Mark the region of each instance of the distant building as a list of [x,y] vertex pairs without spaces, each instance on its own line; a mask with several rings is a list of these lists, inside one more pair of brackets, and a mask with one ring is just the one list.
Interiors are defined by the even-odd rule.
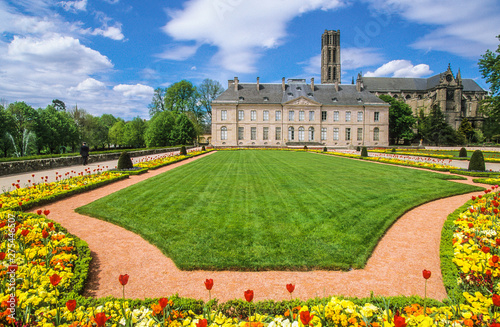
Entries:
[[272,84],[260,83],[258,77],[256,83],[240,83],[236,77],[228,82],[228,88],[212,104],[212,145],[217,146],[320,146],[335,147],[370,146],[388,146],[388,136],[389,106],[375,95],[363,89],[359,82],[355,85],[325,84],[315,85],[313,78],[308,85],[304,79],[282,79],[282,83]]

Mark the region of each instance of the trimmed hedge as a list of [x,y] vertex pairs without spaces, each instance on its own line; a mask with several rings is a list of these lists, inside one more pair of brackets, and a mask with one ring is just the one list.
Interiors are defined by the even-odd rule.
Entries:
[[463,147],[462,147],[459,152],[459,157],[462,158],[467,158],[467,150]]
[[472,155],[470,160],[468,169],[472,171],[485,171],[485,164],[484,157],[481,151],[480,150],[476,150]]
[[135,169],[136,167],[133,169],[127,169],[123,170],[113,169],[106,170],[109,172],[120,173],[130,175],[140,175],[144,173],[148,172],[149,168]]
[[368,157],[368,152],[366,147],[363,147],[361,150],[361,152],[360,156],[363,157]]
[[133,164],[129,153],[125,152],[122,152],[118,160],[117,167],[120,170],[125,169],[129,169],[133,168]]
[[477,177],[492,177],[500,175],[500,172],[480,172],[464,170],[450,170],[450,173],[468,176]]

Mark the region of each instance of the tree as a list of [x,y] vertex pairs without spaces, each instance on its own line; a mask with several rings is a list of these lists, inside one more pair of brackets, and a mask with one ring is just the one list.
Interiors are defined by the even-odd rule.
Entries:
[[14,133],[14,122],[13,118],[1,104],[0,106],[0,150],[2,153],[3,157],[9,157],[9,152],[13,151],[13,145],[12,140],[8,137]]
[[172,139],[176,145],[187,144],[191,144],[197,135],[195,127],[189,118],[184,114],[178,114],[175,120],[174,127],[172,130]]
[[200,108],[198,104],[198,94],[195,86],[190,82],[186,80],[181,81],[173,84],[166,89],[164,100],[165,110],[174,111],[182,113],[189,112],[193,112],[198,119],[203,118],[203,113]]
[[125,146],[124,131],[125,133],[125,123],[122,119],[118,119],[109,130],[108,135],[108,137],[111,143],[118,147]]
[[35,131],[37,136],[37,144],[39,151],[44,151],[50,153],[59,153],[63,151],[63,147],[77,143],[79,140],[79,135],[75,124],[66,111],[58,111],[54,106],[50,105],[43,109],[38,109],[39,117],[39,122]]
[[458,133],[462,134],[469,142],[474,134],[474,130],[471,124],[466,117],[461,121],[461,123],[458,129]]
[[413,116],[412,108],[403,102],[399,101],[388,95],[380,95],[380,98],[384,101],[390,104],[389,111],[389,137],[393,144],[399,144],[400,139],[407,140],[411,140],[414,138],[413,127],[416,123],[416,119]]
[[124,140],[127,145],[135,148],[139,148],[144,147],[144,133],[146,129],[146,123],[139,117],[137,117],[132,120],[126,123],[124,129]]
[[112,143],[109,137],[109,131],[112,126],[119,120],[111,114],[102,114],[100,118],[102,124],[106,130],[105,134],[106,134],[104,139],[103,141],[108,147],[109,148],[111,143]]
[[66,111],[66,106],[64,102],[58,99],[54,99],[52,102],[52,106],[58,111]]
[[174,127],[176,118],[174,113],[169,111],[162,111],[164,112],[159,112],[153,116],[148,125],[145,134],[145,141],[147,147],[153,147],[173,145],[172,135],[172,131]]
[[35,130],[37,127],[38,118],[38,113],[35,109],[23,102],[10,103],[7,109],[8,114],[12,116],[13,120],[13,128],[10,139],[13,141],[13,146],[17,156],[22,156],[35,151],[36,144],[35,143],[36,139]]
[[438,146],[441,144],[461,144],[465,142],[465,139],[458,134],[446,121],[445,116],[438,105],[434,105],[428,117],[424,116],[422,111],[419,120],[419,131],[425,140]]
[[164,100],[165,94],[166,89],[163,89],[159,87],[154,90],[154,93],[151,104],[148,105],[150,117],[153,117],[156,113],[160,112],[165,111],[165,104]]
[[217,81],[209,79],[205,79],[198,87],[199,99],[201,106],[205,111],[207,115],[208,121],[210,122],[212,118],[212,114],[211,105],[212,101],[216,99],[220,94],[224,92],[223,86]]
[[[482,107],[483,111],[489,116],[493,116],[500,117],[500,45],[496,49],[496,54],[490,50],[487,50],[485,54],[481,56],[481,58],[478,63],[483,78],[485,78],[486,82],[490,84],[491,97],[485,100]],[[500,40],[500,34],[496,37]]]

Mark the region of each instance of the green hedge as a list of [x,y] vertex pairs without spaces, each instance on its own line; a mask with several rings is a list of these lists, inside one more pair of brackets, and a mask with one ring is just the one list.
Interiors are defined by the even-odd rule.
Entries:
[[140,175],[145,173],[149,171],[149,168],[144,168],[140,169],[122,170],[115,169],[111,169],[107,170],[108,172],[119,173],[130,175]]
[[485,184],[494,185],[500,184],[500,182],[498,180],[488,181],[487,178],[480,178],[476,179],[473,179],[473,182],[476,183],[481,183]]
[[499,176],[500,174],[499,172],[480,172],[474,171],[456,170],[450,170],[450,173],[468,176],[477,177],[490,177]]

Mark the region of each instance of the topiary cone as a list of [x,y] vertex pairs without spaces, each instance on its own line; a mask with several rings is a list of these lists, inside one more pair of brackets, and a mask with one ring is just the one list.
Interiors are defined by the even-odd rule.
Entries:
[[359,156],[364,157],[368,157],[368,154],[366,146],[365,148],[364,146],[361,150],[361,155]]
[[184,146],[182,146],[180,150],[180,155],[187,155],[186,147]]
[[133,164],[129,154],[128,152],[122,152],[119,158],[118,162],[118,166],[117,166],[119,170],[124,169],[129,169],[133,168]]
[[485,171],[485,166],[484,157],[481,151],[480,150],[476,150],[472,155],[469,163],[469,167],[468,169],[472,171]]
[[467,156],[467,151],[463,146],[460,150],[459,155],[460,158],[466,158]]

